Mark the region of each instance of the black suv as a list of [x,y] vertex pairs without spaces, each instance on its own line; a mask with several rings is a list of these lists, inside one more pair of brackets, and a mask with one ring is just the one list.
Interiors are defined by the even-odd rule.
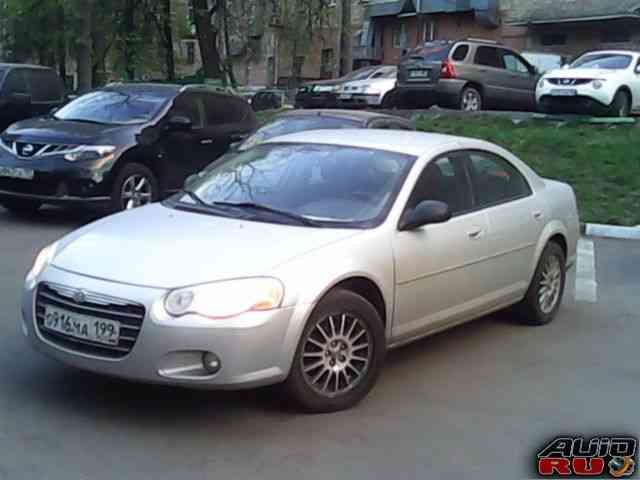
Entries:
[[65,101],[64,88],[62,81],[53,69],[32,65],[0,63],[0,131],[4,130],[10,125],[15,122],[36,116],[42,115],[61,105]]
[[227,151],[231,144],[241,140],[257,127],[257,120],[249,104],[241,98],[211,90],[206,87],[150,84],[114,84],[81,96],[51,115],[16,123],[0,136],[0,203],[14,213],[35,211],[43,204],[105,204],[115,211],[137,207],[159,199],[181,188],[186,178],[200,170]]
[[401,103],[429,106],[436,103],[444,107],[472,111],[487,109],[536,111],[535,90],[539,76],[537,71],[516,51],[492,41],[476,39],[468,39],[460,41],[439,41],[429,42],[410,51],[401,61],[398,71],[397,93]]

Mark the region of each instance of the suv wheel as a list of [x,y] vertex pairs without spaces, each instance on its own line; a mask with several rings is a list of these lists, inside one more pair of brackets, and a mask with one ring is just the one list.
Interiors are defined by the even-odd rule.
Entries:
[[624,118],[629,116],[630,112],[630,102],[629,95],[623,91],[619,91],[615,96],[613,101],[609,109],[609,115],[613,117],[620,117]]
[[0,201],[0,205],[2,206],[12,214],[22,216],[30,215],[36,213],[42,205],[42,202],[32,200],[10,199],[5,199]]
[[466,87],[461,94],[460,109],[464,111],[473,112],[481,111],[483,107],[483,100],[482,95],[476,88],[472,87]]
[[158,200],[159,196],[159,183],[155,176],[148,167],[137,163],[131,163],[124,166],[117,176],[113,186],[111,198],[112,210],[116,212],[140,207]]
[[342,410],[355,405],[372,389],[380,373],[384,360],[386,351],[384,327],[378,311],[364,298],[350,291],[336,290],[326,295],[313,312],[302,334],[285,387],[292,398],[305,410],[318,413]]

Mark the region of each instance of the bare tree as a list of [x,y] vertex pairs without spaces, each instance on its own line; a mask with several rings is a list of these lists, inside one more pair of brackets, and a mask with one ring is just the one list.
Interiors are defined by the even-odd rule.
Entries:
[[204,73],[207,78],[222,78],[221,58],[219,50],[219,28],[214,21],[214,15],[216,15],[222,6],[221,0],[215,0],[210,8],[207,0],[192,0],[193,4],[194,21],[203,64]]
[[90,91],[93,82],[92,77],[92,22],[93,0],[77,0],[80,24],[76,46],[78,85],[78,90],[82,92]]

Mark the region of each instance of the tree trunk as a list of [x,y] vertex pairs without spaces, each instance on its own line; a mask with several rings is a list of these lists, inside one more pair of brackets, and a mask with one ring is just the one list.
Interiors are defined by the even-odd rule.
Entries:
[[92,88],[92,43],[91,34],[92,20],[93,0],[78,0],[78,11],[80,15],[80,24],[79,35],[76,48],[77,52],[78,91],[81,93],[88,91]]
[[165,57],[167,80],[170,81],[174,81],[176,77],[175,61],[173,39],[172,21],[171,0],[163,0],[162,7],[162,36],[165,48]]
[[192,0],[194,8],[194,18],[196,30],[203,66],[204,74],[206,78],[221,78],[222,74],[220,55],[218,49],[218,32],[213,26],[211,20],[211,14],[209,13],[207,0]]
[[229,27],[229,20],[227,7],[226,0],[220,0],[220,5],[223,22],[224,39],[225,47],[225,58],[226,72],[231,86],[235,88],[237,84],[233,68],[233,63],[231,57],[231,53]]
[[353,63],[353,55],[351,23],[351,0],[342,0],[341,4],[342,10],[340,30],[341,34],[340,43],[341,43],[340,76],[344,76],[352,71]]
[[124,47],[123,51],[125,72],[127,80],[131,81],[135,80],[136,68],[136,58],[134,34],[136,29],[135,20],[136,0],[125,0],[125,5],[123,13],[123,28],[122,35],[124,38]]
[[64,8],[61,4],[57,10],[57,23],[58,33],[56,45],[56,57],[58,65],[58,72],[60,77],[65,84],[65,88],[70,86],[66,85],[67,75],[66,63],[67,59],[67,48],[65,34],[65,15]]

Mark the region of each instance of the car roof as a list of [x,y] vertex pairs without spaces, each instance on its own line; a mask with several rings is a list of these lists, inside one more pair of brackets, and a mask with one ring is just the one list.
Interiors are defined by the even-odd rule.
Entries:
[[204,84],[200,85],[183,85],[167,83],[125,83],[118,82],[111,83],[102,88],[104,90],[113,90],[131,93],[142,92],[153,93],[157,95],[162,95],[168,97],[173,97],[185,91],[190,91],[228,97],[241,98],[226,92],[224,92],[211,88]]
[[[279,143],[283,142],[298,143],[312,143],[382,150],[416,156],[420,156],[432,150],[449,145],[471,140],[465,138],[447,135],[412,131],[365,129],[343,129],[341,130],[313,130],[275,137],[266,141],[265,143]],[[491,145],[484,142],[473,140],[474,145],[484,144]]]
[[630,50],[592,50],[594,51],[589,51],[585,52],[579,56],[583,56],[593,54],[611,54],[618,55],[622,54],[627,55],[632,55],[636,56],[639,55],[639,52]]
[[281,114],[276,117],[277,119],[293,117],[312,116],[318,116],[329,117],[352,120],[365,123],[375,119],[390,119],[402,121],[411,124],[406,118],[375,112],[351,110],[329,109],[301,109],[299,110],[292,110]]
[[33,64],[29,64],[9,63],[0,63],[0,68],[6,69],[21,68],[41,70],[54,70],[50,67],[42,66]]

